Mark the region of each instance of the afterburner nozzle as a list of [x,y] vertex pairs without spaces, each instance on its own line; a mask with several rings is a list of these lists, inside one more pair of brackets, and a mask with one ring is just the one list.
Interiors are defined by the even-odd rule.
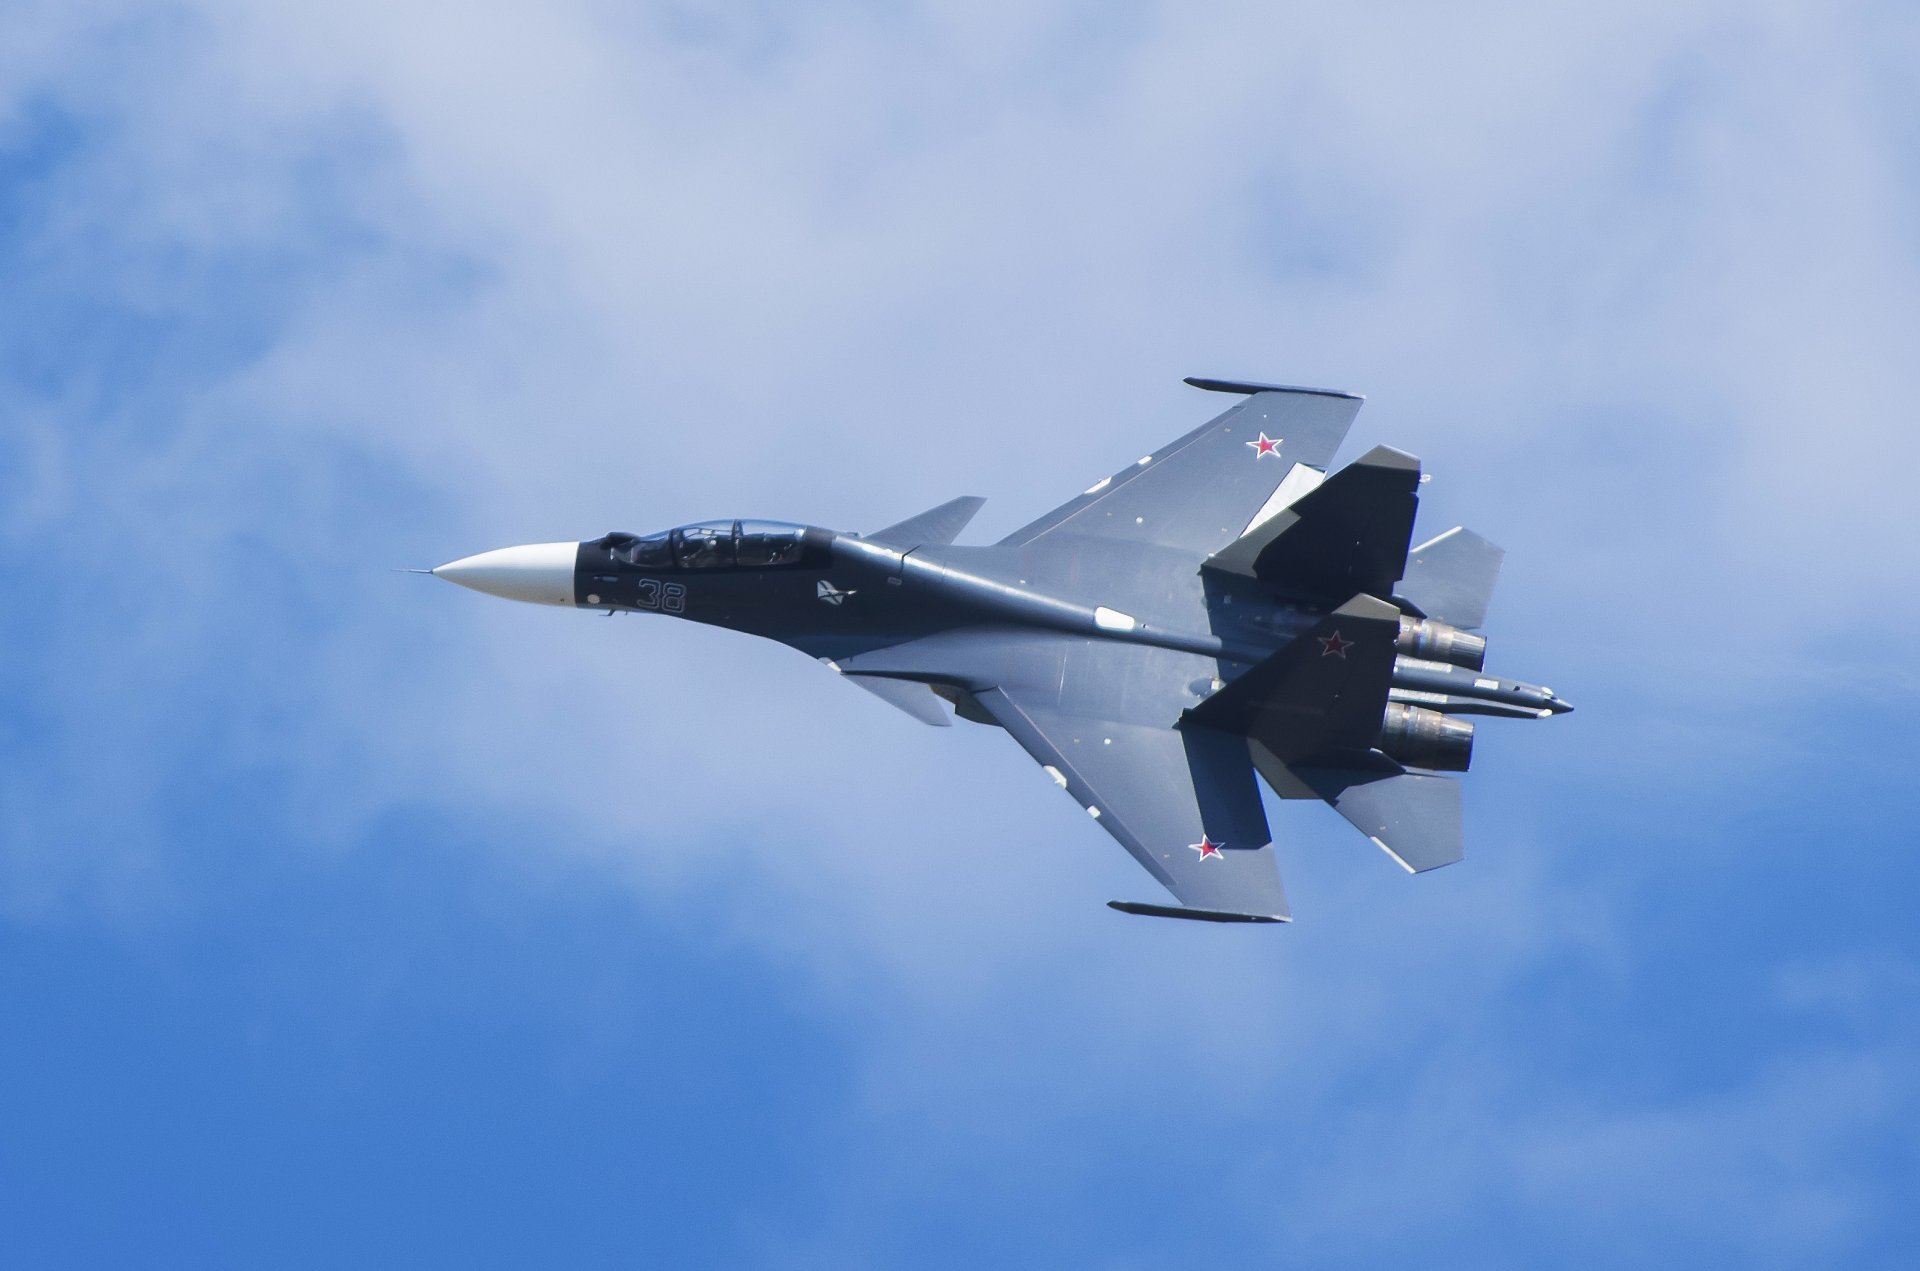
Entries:
[[514,546],[485,552],[444,564],[430,571],[435,576],[487,594],[530,603],[571,606],[575,604],[575,569],[580,543],[574,542]]
[[1426,660],[1440,661],[1478,671],[1484,668],[1487,646],[1486,637],[1435,620],[1414,618],[1402,615],[1395,647],[1401,653]]

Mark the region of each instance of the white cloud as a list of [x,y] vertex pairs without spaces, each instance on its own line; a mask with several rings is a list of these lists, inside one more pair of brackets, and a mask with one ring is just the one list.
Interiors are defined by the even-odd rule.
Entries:
[[[0,114],[17,133],[46,99],[86,122],[89,148],[37,193],[33,267],[134,311],[174,315],[206,271],[235,268],[255,291],[285,282],[256,359],[165,375],[179,434],[142,428],[138,411],[14,390],[29,420],[100,422],[25,425],[31,499],[5,513],[15,541],[38,542],[85,522],[167,536],[174,549],[130,594],[140,637],[109,615],[76,620],[75,643],[116,652],[111,675],[59,688],[68,741],[142,774],[99,794],[97,841],[111,841],[159,797],[142,759],[252,592],[222,566],[240,541],[303,553],[333,582],[368,562],[381,534],[319,476],[282,506],[277,465],[356,455],[444,515],[392,531],[410,554],[748,512],[864,528],[962,492],[992,496],[983,526],[1005,530],[1217,406],[1175,383],[1195,371],[1329,383],[1373,392],[1354,439],[1409,445],[1439,472],[1431,498],[1513,548],[1494,635],[1538,676],[1625,688],[1621,649],[1645,660],[1649,716],[1585,724],[1561,753],[1658,769],[1703,737],[1741,744],[1749,729],[1702,708],[1857,622],[1912,618],[1916,545],[1905,488],[1920,442],[1899,420],[1917,391],[1913,177],[1887,44],[1914,41],[1912,19],[1869,6],[1133,6],[1120,18],[1084,6],[617,10],[600,4],[244,6],[210,1],[171,9],[42,7],[0,61]],[[992,733],[921,734],[814,667],[718,633],[491,609],[471,597],[356,581],[321,631],[265,625],[304,665],[290,681],[254,666],[235,745],[294,770],[325,838],[403,797],[529,813],[654,896],[687,897],[742,943],[812,965],[828,1009],[853,1015],[874,991],[906,1014],[875,1042],[874,1106],[941,1097],[977,1109],[1021,1071],[942,1067],[954,1039],[1009,1018],[1066,1047],[1093,1036],[1116,1057],[1082,1089],[1027,1085],[1030,1096],[1096,1107],[1198,1057],[1268,1071],[1252,1089],[1330,1089],[1341,1052],[1477,1011],[1546,957],[1605,966],[1624,955],[1601,896],[1522,855],[1526,820],[1477,805],[1469,879],[1402,879],[1338,863],[1365,846],[1286,810],[1298,928],[1262,945],[1120,921],[1091,902],[1149,887]],[[1577,1107],[1548,1121],[1591,1149],[1739,1169],[1757,1118],[1807,1092],[1785,1077],[1675,1126],[1659,1109],[1617,1118]],[[1859,1215],[1793,1173],[1781,1190],[1732,1180],[1711,1224],[1787,1199],[1838,1225]],[[1582,1178],[1522,1142],[1551,1208]],[[1724,657],[1755,611],[1785,610],[1771,643]],[[1502,759],[1550,784],[1556,737]],[[1447,1103],[1412,1159],[1484,1107]],[[1201,1117],[1227,1117],[1234,1089],[1184,1095]],[[1420,939],[1367,931],[1364,913],[1412,923]],[[146,691],[147,714],[80,723]],[[23,877],[74,867],[36,855]]]

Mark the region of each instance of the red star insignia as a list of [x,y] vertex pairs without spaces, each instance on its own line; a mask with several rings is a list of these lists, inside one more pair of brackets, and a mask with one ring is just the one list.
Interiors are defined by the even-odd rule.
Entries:
[[1262,431],[1257,440],[1243,443],[1256,450],[1256,459],[1270,455],[1279,456],[1279,448],[1284,440],[1283,438],[1270,438]]
[[1188,845],[1190,849],[1199,852],[1198,860],[1203,861],[1210,858],[1224,859],[1221,849],[1225,844],[1212,842],[1203,832],[1203,839],[1197,844]]
[[1345,659],[1347,651],[1353,646],[1355,642],[1343,638],[1340,633],[1336,630],[1327,637],[1320,638],[1323,650],[1322,656],[1336,656]]

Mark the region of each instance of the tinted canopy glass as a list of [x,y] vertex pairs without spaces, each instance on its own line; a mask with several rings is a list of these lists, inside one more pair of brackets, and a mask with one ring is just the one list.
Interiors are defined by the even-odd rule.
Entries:
[[789,523],[762,521],[711,521],[643,536],[613,531],[588,545],[605,549],[616,562],[648,570],[766,569],[808,563],[807,527]]
[[675,559],[681,568],[690,569],[726,568],[734,564],[737,523],[729,521],[688,526],[672,531],[671,538]]
[[744,568],[762,568],[800,562],[804,546],[804,527],[774,522],[742,521],[739,525],[737,564]]
[[611,555],[617,560],[633,565],[650,568],[669,568],[673,564],[668,532],[664,532],[643,536],[619,535],[620,543],[610,547]]

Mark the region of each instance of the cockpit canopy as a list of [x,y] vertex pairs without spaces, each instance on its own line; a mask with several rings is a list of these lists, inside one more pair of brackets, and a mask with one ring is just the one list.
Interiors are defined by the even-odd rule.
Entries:
[[805,564],[811,556],[807,526],[767,521],[711,521],[644,536],[614,531],[589,545],[606,550],[615,561],[650,571],[777,568]]

